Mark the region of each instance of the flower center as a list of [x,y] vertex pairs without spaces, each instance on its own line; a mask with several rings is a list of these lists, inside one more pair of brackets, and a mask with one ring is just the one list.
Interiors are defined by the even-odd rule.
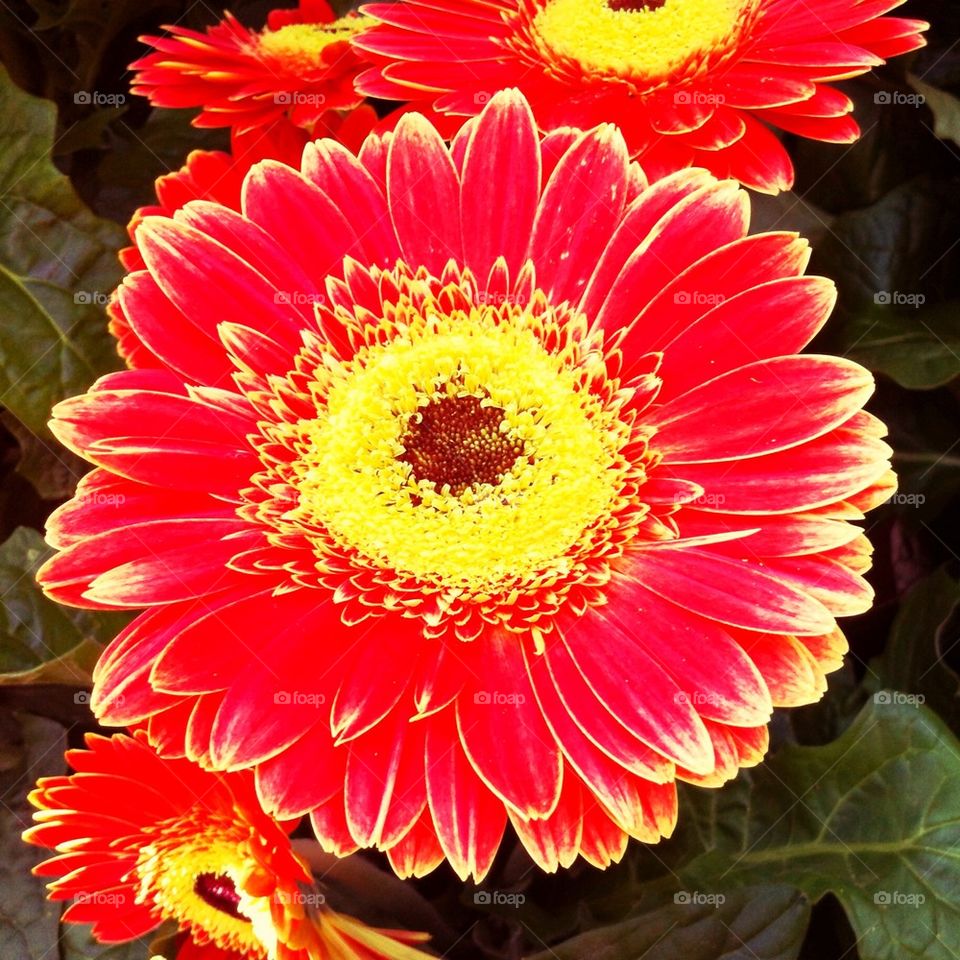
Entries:
[[249,922],[248,918],[239,911],[240,898],[233,880],[227,875],[204,872],[198,875],[194,883],[194,892],[203,900],[212,907],[234,918]]
[[281,62],[286,68],[295,71],[311,71],[321,65],[323,51],[333,43],[349,40],[352,36],[371,23],[370,18],[360,16],[344,17],[330,23],[289,24],[276,30],[267,30],[258,36],[258,51],[270,59]]
[[249,830],[241,823],[227,817],[196,811],[183,817],[160,822],[148,829],[152,839],[141,848],[137,866],[139,885],[138,898],[143,902],[153,902],[166,919],[172,919],[204,935],[225,951],[233,950],[251,958],[267,958],[268,951],[262,931],[272,929],[269,899],[247,895],[243,885],[259,866],[249,849]]
[[401,441],[405,449],[398,459],[410,465],[413,478],[417,481],[430,481],[438,489],[449,488],[451,495],[458,497],[469,487],[482,484],[498,485],[523,451],[523,444],[508,434],[502,408],[484,404],[478,396],[458,396],[433,399],[409,420],[407,432]]
[[[307,531],[322,531],[342,548],[359,553],[367,564],[470,595],[513,588],[548,569],[563,575],[577,558],[570,550],[607,511],[623,480],[619,451],[630,431],[587,386],[606,371],[601,358],[566,338],[556,320],[514,306],[477,306],[437,314],[412,308],[392,314],[390,338],[374,334],[348,363],[317,362],[310,393],[324,399],[317,418],[281,426],[277,439],[296,452],[290,477],[299,505],[285,516]],[[583,318],[567,319],[574,336],[586,336]]]
[[723,57],[736,47],[742,32],[751,21],[759,0],[549,0],[533,21],[535,40],[551,54],[578,63],[584,71],[620,77],[651,87],[667,78],[696,73]]

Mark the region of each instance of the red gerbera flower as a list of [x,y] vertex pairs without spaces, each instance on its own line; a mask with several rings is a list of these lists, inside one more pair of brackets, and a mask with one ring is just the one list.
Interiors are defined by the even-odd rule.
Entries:
[[148,722],[153,743],[221,769],[255,768],[261,800],[281,818],[310,811],[320,840],[336,854],[375,844],[402,874],[427,872],[446,856],[462,876],[487,872],[509,817],[531,855],[548,870],[582,856],[601,866],[622,855],[628,834],[652,842],[674,827],[676,778],[717,785],[765,753],[770,707],[815,701],[845,648],[834,618],[868,608],[869,543],[850,521],[891,492],[883,426],[860,408],[873,389],[870,373],[845,359],[795,355],[824,323],[836,296],[829,280],[802,276],[809,247],[793,233],[747,236],[750,203],[738,184],[690,169],[648,186],[615,128],[538,136],[526,100],[504,92],[448,148],[424,117],[406,115],[390,137],[370,136],[358,158],[331,140],[306,147],[301,172],[267,161],[245,178],[242,215],[212,203],[190,203],[172,218],[146,218],[135,235],[147,268],[126,278],[118,297],[134,333],[164,367],[113,374],[55,409],[54,432],[97,466],[49,523],[48,538],[61,551],[40,572],[45,591],[63,602],[93,608],[150,608],[117,638],[98,665],[93,706],[106,723]]
[[60,854],[36,866],[34,873],[58,878],[49,885],[51,900],[74,900],[62,916],[66,922],[92,923],[94,936],[103,944],[132,940],[171,920],[190,934],[177,957],[217,960],[420,960],[426,955],[408,945],[425,940],[425,936],[401,931],[379,931],[329,909],[306,864],[293,850],[287,835],[295,823],[278,824],[264,814],[257,800],[253,776],[248,772],[224,775],[210,773],[185,760],[161,760],[140,731],[132,737],[87,735],[87,749],[67,751],[74,775],[42,778],[31,795],[37,823],[23,835],[28,842],[54,849]]
[[355,108],[364,99],[354,89],[355,76],[363,64],[348,41],[367,21],[353,12],[337,20],[326,0],[301,0],[297,9],[272,11],[265,29],[258,32],[241,25],[229,11],[221,22],[202,33],[177,26],[166,27],[172,36],[140,38],[156,50],[130,65],[137,72],[131,92],[147,97],[153,105],[172,108],[199,107],[203,109],[194,122],[199,127],[231,126],[242,132],[267,124],[284,115],[297,125],[312,130],[328,111]]
[[517,85],[527,96],[542,130],[570,126],[588,128],[605,121],[615,122],[649,175],[657,176],[693,165],[705,167],[721,177],[731,176],[758,190],[775,192],[793,185],[793,165],[769,126],[818,140],[848,144],[859,136],[859,127],[850,115],[852,101],[827,83],[861,74],[888,58],[922,46],[922,21],[880,17],[904,0],[594,0],[405,0],[364,5],[363,12],[382,21],[353,40],[378,66],[359,77],[357,88],[368,95],[390,99],[432,101],[437,109],[457,115],[476,115],[494,90]]

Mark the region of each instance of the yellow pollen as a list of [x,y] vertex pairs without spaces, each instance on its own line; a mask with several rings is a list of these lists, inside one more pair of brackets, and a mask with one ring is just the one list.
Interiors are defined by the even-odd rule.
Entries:
[[516,584],[547,568],[563,573],[572,562],[565,554],[599,518],[604,517],[622,482],[619,456],[627,428],[582,385],[582,373],[566,357],[547,351],[533,330],[539,321],[513,306],[508,312],[487,306],[420,318],[387,343],[364,347],[340,372],[326,392],[326,405],[317,419],[289,425],[300,460],[295,466],[299,505],[291,517],[308,527],[323,527],[337,542],[362,554],[372,564],[475,596]]
[[371,18],[356,15],[344,17],[330,23],[289,24],[273,31],[264,31],[258,38],[258,49],[261,54],[281,62],[291,70],[310,70],[319,64],[324,49],[335,42],[348,40],[362,29],[372,23]]
[[275,949],[276,937],[268,898],[248,896],[243,886],[257,865],[248,848],[248,833],[230,818],[205,815],[192,822],[187,818],[158,823],[152,829],[155,838],[141,849],[136,870],[140,883],[138,898],[143,902],[154,903],[167,919],[173,919],[182,927],[189,926],[195,937],[206,937],[222,949],[235,950],[246,956],[269,958]]
[[548,52],[578,62],[585,70],[653,84],[688,67],[691,63],[721,57],[736,45],[745,24],[751,21],[758,0],[650,0],[646,3],[627,0],[550,0],[534,19],[533,30],[536,39]]

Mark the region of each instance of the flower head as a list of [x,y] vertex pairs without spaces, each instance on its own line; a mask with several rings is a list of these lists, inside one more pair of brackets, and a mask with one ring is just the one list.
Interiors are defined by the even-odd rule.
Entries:
[[363,63],[348,43],[352,36],[365,25],[365,19],[353,12],[337,20],[326,0],[301,0],[297,9],[272,11],[264,31],[251,31],[228,12],[221,22],[202,33],[177,26],[168,27],[169,36],[141,38],[155,50],[130,65],[137,72],[131,90],[148,98],[153,105],[164,107],[202,107],[195,124],[202,127],[230,126],[242,133],[268,124],[280,117],[287,117],[295,124],[323,135],[324,116],[330,111],[355,108],[363,99],[354,89],[354,78]]
[[132,332],[161,364],[111,375],[56,408],[53,431],[97,467],[50,520],[47,537],[60,551],[39,573],[46,592],[63,602],[94,608],[146,608],[99,661],[92,704],[106,723],[146,722],[153,743],[220,769],[255,768],[258,794],[275,816],[310,813],[320,840],[334,853],[372,845],[387,851],[398,873],[423,873],[447,856],[462,876],[487,872],[509,817],[529,852],[548,870],[582,856],[601,866],[621,856],[628,835],[654,841],[674,827],[677,778],[716,785],[763,755],[770,708],[817,700],[845,647],[834,618],[868,608],[869,543],[850,521],[891,492],[883,426],[860,408],[873,390],[870,373],[845,359],[796,355],[824,323],[836,296],[829,280],[803,276],[809,247],[789,232],[748,236],[749,200],[738,184],[692,169],[649,185],[614,127],[538,136],[527,101],[505,91],[448,148],[424,117],[405,115],[391,136],[370,136],[358,158],[331,140],[307,146],[301,171],[266,161],[245,177],[241,214],[214,203],[189,203],[172,217],[147,217],[135,234],[146,268],[127,277],[118,295]]
[[657,176],[691,166],[705,167],[721,177],[731,176],[756,189],[775,192],[791,187],[794,173],[788,155],[768,127],[824,141],[846,143],[856,140],[860,130],[850,114],[852,102],[828,83],[861,74],[891,57],[922,46],[923,22],[881,16],[904,0],[840,0],[825,4],[800,0],[445,0],[441,2],[402,2],[366,4],[363,12],[380,21],[353,41],[377,65],[358,78],[358,89],[371,96],[432,102],[437,109],[463,116],[476,114],[496,89],[516,85],[527,95],[542,130],[570,126],[588,128],[605,121],[617,123],[648,175]]
[[261,811],[251,773],[220,775],[206,772],[187,760],[161,760],[140,731],[133,735],[87,736],[87,749],[67,752],[74,774],[41,779],[31,796],[37,823],[24,834],[28,842],[55,849],[59,855],[40,864],[34,872],[51,878],[50,899],[74,901],[63,914],[66,922],[92,923],[95,937],[103,943],[123,942],[145,934],[164,921],[173,921],[188,934],[177,959],[202,958],[216,960],[325,960],[332,956],[362,960],[415,960],[426,956],[408,945],[425,939],[419,934],[376,930],[329,910],[306,865],[292,849],[287,833],[296,823],[278,824]]

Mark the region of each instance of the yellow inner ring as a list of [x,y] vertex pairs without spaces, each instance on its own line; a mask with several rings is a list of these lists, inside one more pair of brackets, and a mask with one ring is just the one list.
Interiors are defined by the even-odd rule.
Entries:
[[[615,466],[625,430],[578,381],[578,371],[544,348],[533,331],[521,323],[505,322],[492,307],[431,319],[402,333],[386,345],[367,348],[345,367],[345,375],[330,387],[322,416],[296,424],[300,504],[293,517],[308,525],[321,525],[340,543],[357,550],[372,563],[431,582],[481,595],[549,568],[563,574],[573,563],[567,552],[612,503],[621,477]],[[457,495],[431,481],[415,478],[409,464],[400,459],[410,420],[420,408],[445,397],[474,396],[504,412],[501,427],[526,451],[497,484],[474,484]]]
[[737,42],[744,13],[754,6],[754,0],[669,0],[659,9],[612,10],[605,0],[550,0],[534,18],[534,33],[543,45],[554,54],[577,62],[588,70],[654,82],[685,68],[694,60],[721,55]]

